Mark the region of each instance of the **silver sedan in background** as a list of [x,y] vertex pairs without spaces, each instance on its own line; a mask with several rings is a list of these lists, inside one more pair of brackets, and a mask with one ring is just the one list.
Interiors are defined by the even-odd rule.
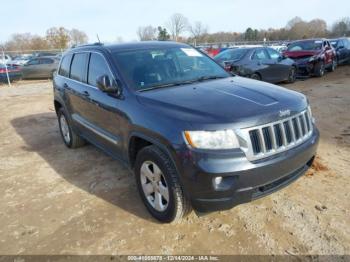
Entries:
[[38,57],[30,60],[25,64],[23,65],[22,70],[23,79],[45,78],[53,78],[54,73],[57,69],[59,63],[59,59],[56,58],[58,57]]

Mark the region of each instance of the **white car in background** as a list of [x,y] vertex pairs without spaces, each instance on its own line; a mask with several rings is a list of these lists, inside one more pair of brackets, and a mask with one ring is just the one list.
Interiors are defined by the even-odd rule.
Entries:
[[4,57],[1,53],[0,56],[0,64],[9,64],[7,63],[11,62],[12,59],[11,58],[9,55],[4,55]]
[[274,49],[280,53],[281,53],[287,49],[287,46],[285,45],[270,45],[272,46],[268,46]]
[[29,54],[23,54],[25,55],[20,55],[15,57],[10,63],[14,65],[19,65],[21,66],[25,64],[31,59],[32,59],[33,56]]

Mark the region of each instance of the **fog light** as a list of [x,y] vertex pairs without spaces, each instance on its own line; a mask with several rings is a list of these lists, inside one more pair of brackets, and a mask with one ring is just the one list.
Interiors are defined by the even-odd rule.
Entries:
[[214,180],[214,182],[216,186],[220,184],[221,184],[222,180],[222,179],[221,175],[220,177],[216,177]]

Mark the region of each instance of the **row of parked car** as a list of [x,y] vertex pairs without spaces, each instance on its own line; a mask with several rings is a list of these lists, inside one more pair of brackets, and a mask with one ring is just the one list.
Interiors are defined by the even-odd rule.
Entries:
[[[207,49],[203,48],[200,49],[211,56],[228,71],[238,75],[268,82],[275,83],[286,81],[290,83],[294,82],[298,76],[312,76],[322,77],[326,71],[334,71],[338,65],[350,63],[350,42],[349,38],[341,38],[337,39],[309,39],[296,41],[280,45],[266,46],[259,45],[237,46],[226,48]],[[8,55],[0,56],[0,82],[6,82],[8,74],[11,81],[22,79],[45,78],[52,78],[58,66],[61,55],[57,55],[53,53],[37,53],[21,55],[12,58]]]
[[11,81],[15,81],[21,79],[51,78],[52,78],[54,73],[57,69],[60,59],[60,55],[53,53],[36,53],[32,54],[25,54],[13,57],[6,55],[0,55],[0,82],[8,82],[7,75],[8,75]]
[[219,63],[228,71],[232,72],[241,76],[248,77],[259,80],[275,83],[285,81],[294,82],[297,76],[314,76],[321,77],[325,74],[326,70],[330,71],[334,71],[338,65],[350,63],[350,40],[347,38],[340,38],[338,39],[309,39],[290,42],[283,49],[279,46],[256,46],[234,47],[223,50],[212,58]]

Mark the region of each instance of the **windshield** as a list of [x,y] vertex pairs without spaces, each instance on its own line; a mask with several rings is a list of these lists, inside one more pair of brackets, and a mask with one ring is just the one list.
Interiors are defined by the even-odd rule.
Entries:
[[113,55],[114,60],[123,70],[124,76],[129,83],[134,89],[139,91],[142,90],[189,83],[197,81],[202,81],[210,79],[223,78],[232,76],[212,60],[191,47],[179,48],[175,48],[153,49],[116,52]]
[[338,44],[338,40],[333,40],[330,42],[333,47],[336,48]]
[[236,49],[232,49],[226,50],[218,54],[214,59],[219,61],[230,60],[239,60],[247,53],[248,49],[242,48],[238,48]]
[[288,46],[287,50],[290,51],[307,51],[318,50],[322,49],[322,41],[316,40],[310,40],[308,41],[303,41],[292,43]]

